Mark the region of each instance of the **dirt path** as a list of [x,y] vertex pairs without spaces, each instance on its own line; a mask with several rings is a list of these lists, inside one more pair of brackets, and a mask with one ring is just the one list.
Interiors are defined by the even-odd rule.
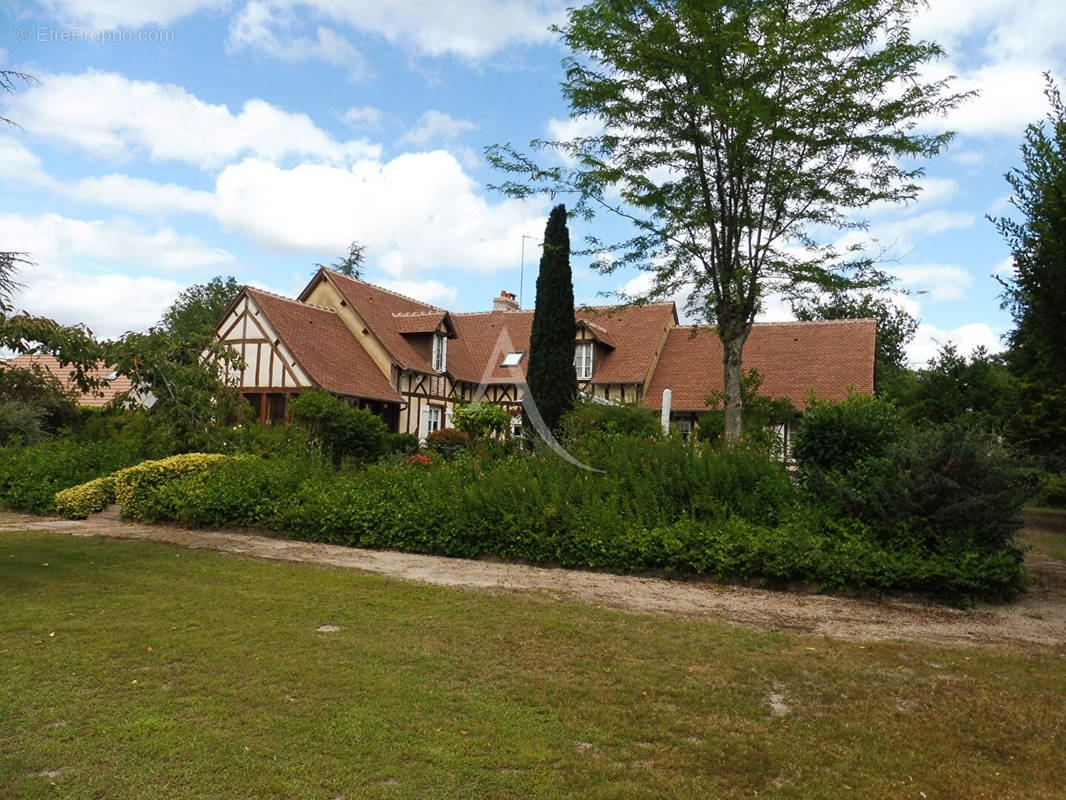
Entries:
[[[123,523],[115,513],[104,513],[84,521],[67,521],[0,512],[0,530],[45,530],[122,539],[140,539],[215,550],[247,557],[315,564],[438,585],[505,591],[544,591],[554,596],[628,610],[716,620],[748,628],[789,630],[852,640],[907,640],[958,646],[996,646],[1049,648],[1066,653],[1066,563],[1033,550],[1027,563],[1039,584],[1014,604],[962,610],[911,602],[860,599],[591,572],[360,549],[279,539],[242,532],[193,530]],[[1031,514],[1029,528],[1066,532],[1066,516]]]

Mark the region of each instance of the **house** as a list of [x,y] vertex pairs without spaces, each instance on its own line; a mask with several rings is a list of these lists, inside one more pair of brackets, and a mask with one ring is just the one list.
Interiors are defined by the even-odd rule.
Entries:
[[[521,309],[507,291],[494,298],[492,311],[455,313],[322,268],[295,300],[246,286],[231,304],[217,327],[217,336],[242,356],[244,370],[234,376],[264,424],[285,421],[289,396],[316,386],[380,415],[393,431],[424,436],[447,425],[454,405],[480,397],[516,412],[520,408],[533,312]],[[672,419],[686,429],[706,410],[705,397],[722,386],[722,349],[712,327],[681,326],[673,302],[637,306],[608,306],[576,309],[575,367],[582,391],[601,399],[660,408],[664,389],[673,391]],[[755,324],[745,347],[745,368],[757,368],[764,377],[763,392],[790,398],[799,408],[811,390],[820,398],[840,399],[851,389],[864,394],[873,392],[875,320]]]
[[102,407],[108,405],[117,397],[132,390],[132,382],[124,376],[116,374],[112,368],[102,363],[88,373],[88,377],[102,384],[88,392],[81,391],[71,378],[71,368],[62,366],[56,357],[48,354],[22,354],[3,363],[0,368],[9,369],[38,370],[55,377],[63,388],[75,401],[79,406],[92,407]]

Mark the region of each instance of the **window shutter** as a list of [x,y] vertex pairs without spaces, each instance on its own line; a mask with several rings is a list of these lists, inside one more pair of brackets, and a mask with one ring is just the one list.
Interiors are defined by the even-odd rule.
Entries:
[[440,371],[443,372],[447,370],[447,362],[448,340],[446,336],[442,336],[440,339],[441,345],[441,350]]
[[430,410],[428,406],[425,406],[421,409],[419,425],[419,439],[424,442],[429,432],[429,414]]

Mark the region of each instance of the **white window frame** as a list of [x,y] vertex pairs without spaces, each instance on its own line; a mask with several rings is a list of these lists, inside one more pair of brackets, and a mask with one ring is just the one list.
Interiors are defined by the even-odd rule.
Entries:
[[574,362],[577,378],[579,380],[590,380],[592,376],[593,348],[593,343],[589,341],[576,342]]
[[435,333],[433,338],[432,365],[435,370],[442,373],[446,371],[447,365],[447,337],[443,334]]
[[506,367],[515,367],[519,365],[524,357],[525,351],[509,351],[504,357],[501,363],[501,366]]
[[443,427],[443,408],[439,406],[431,406],[427,406],[427,436]]

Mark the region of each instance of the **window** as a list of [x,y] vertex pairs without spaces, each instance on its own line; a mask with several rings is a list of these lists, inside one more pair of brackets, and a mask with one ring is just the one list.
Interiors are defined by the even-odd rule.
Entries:
[[520,363],[524,355],[524,351],[509,351],[504,357],[501,366],[506,367],[515,367]]
[[428,428],[427,435],[441,429],[442,409],[437,406],[430,406],[428,409]]
[[579,342],[576,346],[574,363],[578,380],[587,380],[591,379],[592,373],[592,362],[593,346],[592,342]]
[[432,367],[439,372],[446,372],[447,364],[447,337],[438,333],[433,335]]

